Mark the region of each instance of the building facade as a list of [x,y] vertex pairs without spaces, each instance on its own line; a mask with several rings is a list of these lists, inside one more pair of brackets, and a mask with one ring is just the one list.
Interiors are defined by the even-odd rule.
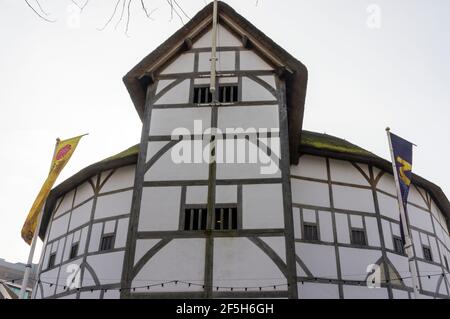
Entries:
[[[220,298],[237,297],[262,298],[412,298],[411,275],[401,241],[398,207],[392,169],[389,162],[342,139],[301,130],[307,81],[307,68],[277,45],[226,4],[219,1],[217,39],[217,76],[214,94],[210,90],[212,5],[208,5],[188,23],[136,66],[123,79],[143,124],[140,144],[86,168],[53,189],[46,203],[40,235],[44,242],[34,298]],[[420,293],[422,298],[448,298],[450,294],[449,274],[450,242],[448,231],[450,204],[439,187],[418,176],[414,176],[408,206],[409,219],[419,276]]]

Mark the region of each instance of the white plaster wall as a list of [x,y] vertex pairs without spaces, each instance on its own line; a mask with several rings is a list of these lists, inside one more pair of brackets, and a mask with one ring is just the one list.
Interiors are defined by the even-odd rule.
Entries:
[[332,185],[333,192],[334,206],[337,208],[373,213],[375,212],[374,207],[374,202],[371,190],[337,185]]
[[377,192],[378,202],[381,215],[385,216],[392,219],[399,221],[400,215],[398,203],[397,199],[379,192]]
[[368,265],[375,264],[381,257],[381,251],[377,250],[372,250],[352,248],[340,247],[339,251],[341,266],[342,278],[345,280],[357,280],[364,281],[368,273],[366,272]]
[[105,218],[125,214],[129,214],[131,209],[131,205],[133,190],[128,191],[115,193],[113,194],[101,196],[97,198],[97,202],[94,217],[94,219]]
[[184,104],[189,102],[189,94],[190,80],[187,79],[177,84],[160,97],[156,99],[153,103],[154,105],[169,104]]
[[[75,274],[77,270],[76,266],[80,266],[82,262],[82,258],[78,258],[80,259],[73,260],[68,263],[63,265],[60,270],[58,280],[58,285],[56,288],[56,294],[58,294],[66,291],[68,291],[63,288],[68,284],[68,277],[70,282],[71,279],[77,278],[73,275]],[[55,279],[53,279],[54,283]]]
[[[217,33],[217,45],[220,49],[220,47],[242,47],[242,42],[220,24],[218,24]],[[212,38],[212,31],[210,30],[203,35],[193,44],[193,48],[211,48]]]
[[[206,139],[196,141],[184,140],[178,143],[165,153],[159,160],[155,162],[145,174],[143,179],[146,181],[159,181],[182,180],[208,180],[208,161],[204,161],[202,156],[196,163],[196,159],[194,156],[196,149],[196,143],[200,142],[200,151],[204,151],[206,155],[209,149]],[[186,161],[182,158],[188,153]],[[208,155],[204,156],[209,159]]]
[[386,288],[369,288],[366,286],[356,286],[344,285],[343,288],[344,294],[344,298],[347,299],[388,299],[388,293]]
[[[220,72],[221,71],[230,71],[235,70],[236,52],[234,51],[217,51],[217,59],[216,70]],[[209,72],[211,68],[211,61],[210,63],[211,56],[211,52],[199,52],[199,72]]]
[[94,196],[94,192],[91,185],[87,182],[84,183],[77,187],[76,195],[75,196],[74,206],[76,206],[83,202],[84,201]]
[[336,213],[335,212],[335,217],[337,236],[337,241],[340,243],[350,244],[350,237],[348,219],[346,214]]
[[100,239],[102,234],[102,227],[103,223],[96,223],[92,225],[92,227],[91,234],[89,242],[89,247],[88,252],[95,252],[99,250],[100,243]]
[[214,241],[213,274],[213,286],[251,287],[282,284],[286,283],[286,278],[266,253],[248,239],[246,238],[216,238]]
[[377,220],[375,217],[369,217],[365,216],[366,232],[368,241],[368,245],[371,246],[380,247],[380,238]]
[[133,187],[134,183],[135,173],[135,165],[132,165],[124,167],[118,168],[109,178],[106,182],[102,188],[100,192],[102,193],[126,188]]
[[298,293],[299,299],[339,299],[339,290],[337,285],[332,284],[314,283],[304,282],[303,285],[300,281],[298,284]]
[[268,245],[278,256],[279,257],[286,263],[286,256],[285,237],[260,237],[260,239]]
[[80,235],[79,247],[78,252],[79,254],[83,254],[85,250],[85,248],[87,236],[89,226],[87,226],[83,228]]
[[70,220],[69,231],[70,231],[88,222],[89,222],[92,210],[92,206],[93,202],[91,199],[90,201],[78,207],[72,211]]
[[273,68],[256,54],[253,52],[249,50],[244,50],[246,51],[240,51],[240,69],[243,70],[273,70]]
[[[418,266],[418,273],[420,277],[422,289],[429,292],[435,293],[437,288],[438,281],[440,278],[439,274],[443,273],[441,267],[424,262],[420,261],[417,262]],[[429,278],[426,276],[431,275]]]
[[142,240],[137,240],[136,242],[135,255],[134,265],[152,248],[159,242],[162,240],[158,239],[144,239]]
[[[55,294],[56,285],[58,276],[59,267],[56,267],[51,270],[41,273],[40,277],[41,283],[42,281],[43,293],[43,298],[45,298],[51,296]],[[49,284],[47,283],[52,283],[53,285],[51,288]]]
[[73,241],[74,233],[70,233],[66,238],[64,249],[63,261],[65,261],[69,259],[72,243]]
[[291,167],[291,175],[305,177],[320,179],[325,181],[328,179],[327,174],[326,160],[325,158],[307,155],[302,155],[299,160],[299,164],[294,166],[293,164]]
[[161,73],[162,74],[184,73],[186,73],[193,72],[194,68],[194,54],[192,53],[184,53],[179,56],[164,69]]
[[306,243],[296,243],[295,246],[297,256],[300,258],[315,278],[316,277],[333,279],[337,279],[337,270],[335,249],[334,246],[322,245]]
[[324,183],[315,182],[291,178],[291,183],[292,199],[293,203],[300,204],[311,205],[323,207],[330,207],[329,197],[329,193],[328,184]]
[[[403,283],[408,287],[413,287],[412,283],[412,279],[407,277],[411,277],[411,274],[409,270],[408,258],[405,256],[400,255],[387,252],[387,257],[389,260],[393,265],[400,276],[404,278]],[[393,276],[392,274],[391,277]]]
[[55,219],[61,215],[62,214],[68,211],[72,208],[73,197],[74,195],[74,191],[67,192],[64,196],[57,200],[59,204],[59,201],[63,201],[61,203],[55,212],[53,218]]
[[[393,175],[386,173],[384,173],[382,177],[380,179],[376,187],[381,190],[386,192],[394,196],[396,196],[396,188],[394,179]],[[374,170],[375,177],[377,176]]]
[[178,230],[179,226],[180,203],[181,193],[181,187],[144,187],[142,194],[141,208],[139,218],[139,225],[138,227],[139,231],[159,231]]
[[148,142],[146,160],[146,162],[150,161],[163,147],[169,143],[170,142],[164,141],[150,141],[152,142]]
[[[206,107],[197,107],[195,108],[180,108],[158,109],[153,109],[152,111],[150,125],[150,136],[158,136],[162,135],[167,136],[172,136],[173,130],[180,128],[187,129],[190,133],[188,134],[201,134],[205,130],[211,126],[211,109]],[[201,121],[202,127],[198,128],[199,132],[194,132],[194,120]],[[175,135],[179,137],[179,134]]]
[[247,77],[242,77],[242,101],[274,101],[278,99],[269,91],[260,84],[251,79]]
[[431,220],[431,214],[428,212],[418,208],[409,204],[407,205],[409,221],[411,225],[424,230],[431,232],[433,232],[433,226]]
[[[149,285],[166,281],[177,280],[200,284],[204,282],[205,239],[174,239],[152,257],[135,277],[132,283],[133,286],[142,286]],[[201,291],[204,289],[200,286],[193,286],[189,287],[180,283],[178,284],[168,284],[163,287],[159,285],[151,288],[151,292],[186,291]],[[136,289],[136,292],[143,291],[148,291],[145,287],[144,289]]]
[[326,211],[319,211],[319,221],[320,237],[321,241],[328,242],[334,242],[333,230],[332,217],[330,212]]
[[297,239],[301,239],[302,234],[302,230],[300,216],[300,209],[296,207],[294,207],[292,208],[293,218],[294,234],[294,238]]
[[219,185],[217,186],[216,187],[216,203],[220,203],[224,204],[229,203],[237,203],[237,186],[235,185]]
[[52,222],[50,233],[48,239],[50,241],[66,233],[69,221],[70,214],[66,214],[56,219]]
[[[336,160],[330,159],[330,169],[331,177],[332,181],[334,181],[353,184],[367,186],[371,186],[368,182],[361,173],[361,172],[356,169],[350,162],[346,161]],[[361,167],[367,167],[362,164],[357,164]]]
[[258,78],[259,78],[271,86],[272,88],[276,89],[276,81],[274,76],[272,75],[266,75],[262,76],[258,76]]
[[94,270],[99,280],[101,285],[108,284],[118,283],[121,281],[123,260],[124,256],[124,251],[120,251],[108,253],[88,256],[86,261]]
[[225,133],[227,128],[241,128],[245,130],[252,128],[257,130],[264,129],[268,130],[275,129],[273,130],[279,129],[278,105],[262,105],[260,106],[232,106],[222,107],[218,109],[218,128]]
[[[423,189],[419,188],[414,185],[411,185],[409,192],[408,198],[408,202],[411,203],[418,205],[426,209],[427,205],[422,196],[425,196],[425,192],[426,193]],[[418,190],[418,188],[420,190],[420,194]]]
[[243,185],[243,228],[247,229],[284,228],[283,205],[283,197],[281,184],[257,184],[253,185]]
[[384,219],[382,219],[382,223],[383,235],[384,239],[385,247],[392,250],[394,249],[393,244],[392,234],[390,226],[390,222]]
[[125,247],[127,238],[128,228],[129,222],[129,218],[118,219],[117,231],[116,232],[115,244],[114,248],[121,248]]
[[159,92],[170,84],[175,81],[174,79],[170,79],[164,80],[166,79],[160,79],[162,80],[158,80],[156,94],[160,93]]

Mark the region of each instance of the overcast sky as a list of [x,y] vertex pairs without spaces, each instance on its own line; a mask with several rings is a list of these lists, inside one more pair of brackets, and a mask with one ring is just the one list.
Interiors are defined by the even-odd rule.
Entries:
[[[170,10],[165,0],[146,0],[148,10],[157,9],[152,15],[154,21],[146,18],[137,0],[132,0],[128,37],[124,35],[125,20],[115,28],[119,13],[104,31],[98,31],[110,17],[116,0],[91,1],[79,17],[77,8],[68,0],[41,0],[43,7],[56,22],[48,23],[41,20],[27,7],[25,1],[0,0],[0,150],[0,257],[12,261],[26,262],[28,247],[20,237],[20,231],[28,211],[48,172],[56,137],[66,138],[85,133],[90,133],[81,142],[71,161],[58,179],[59,183],[86,166],[125,149],[139,141],[141,123],[121,79],[123,75],[182,25],[177,16],[170,20]],[[385,127],[389,125],[394,132],[418,145],[414,154],[414,172],[439,185],[450,195],[449,172],[445,165],[450,157],[448,142],[450,134],[450,43],[449,39],[450,23],[450,2],[446,0],[382,0],[376,1],[354,0],[258,0],[226,0],[230,5],[309,68],[309,80],[303,129],[329,133],[348,140],[385,158],[389,158]],[[209,1],[199,0],[177,0],[190,18]],[[40,256],[40,245],[35,259]]]

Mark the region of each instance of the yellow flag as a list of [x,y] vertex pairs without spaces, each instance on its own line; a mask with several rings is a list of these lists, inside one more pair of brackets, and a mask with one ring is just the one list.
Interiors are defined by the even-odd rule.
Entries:
[[32,240],[37,227],[39,214],[41,213],[43,206],[58,176],[71,157],[77,146],[79,141],[83,135],[79,136],[62,141],[58,141],[52,161],[50,172],[32,206],[21,231],[22,238],[30,245]]

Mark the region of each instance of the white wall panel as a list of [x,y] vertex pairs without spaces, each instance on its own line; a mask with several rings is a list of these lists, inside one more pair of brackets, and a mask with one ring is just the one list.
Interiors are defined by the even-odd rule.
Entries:
[[220,186],[216,186],[216,195],[215,193],[216,199],[216,203],[237,203],[237,186],[235,185],[218,185]]
[[[386,192],[394,196],[396,196],[397,195],[395,183],[393,175],[386,173],[384,173],[382,177],[380,179],[376,187],[381,190]],[[374,173],[376,178],[377,174]]]
[[258,76],[258,78],[259,78],[268,84],[273,88],[276,89],[276,84],[275,77],[272,75],[267,75],[263,76]]
[[74,206],[76,206],[88,199],[93,197],[94,196],[94,192],[91,185],[87,182],[84,183],[77,187],[77,189],[75,197]]
[[99,280],[101,285],[107,284],[118,283],[121,281],[123,260],[124,256],[124,251],[115,252],[95,255],[87,256],[87,262],[94,270]]
[[[201,123],[198,128],[200,134],[212,125],[210,124],[211,118],[211,112],[210,108],[202,107],[198,107],[194,108],[181,108],[159,109],[152,109],[150,128],[150,135],[153,136],[157,135],[172,136],[174,130],[181,128],[188,130],[190,134],[194,134],[194,120],[202,122],[195,122],[197,123]],[[178,136],[181,134],[176,134],[174,135]]]
[[391,230],[390,226],[390,222],[384,219],[382,219],[381,222],[382,222],[383,234],[385,246],[388,249],[393,249],[393,242]]
[[175,81],[174,79],[170,79],[164,80],[166,79],[159,79],[157,83],[157,87],[156,94],[158,94],[163,89]]
[[[220,24],[218,24],[217,33],[217,43],[218,47],[231,47],[229,46],[238,47],[242,47],[242,42]],[[212,30],[210,30],[203,35],[193,44],[193,48],[207,48],[211,47]]]
[[[418,273],[421,278],[422,289],[429,292],[435,293],[437,288],[437,284],[440,277],[439,275],[435,275],[442,273],[442,271],[441,267],[420,261],[418,261]],[[428,279],[427,275],[432,275]]]
[[294,238],[296,239],[300,239],[302,238],[301,234],[302,234],[301,226],[300,213],[300,209],[296,207],[293,207],[292,210],[293,215],[294,233]]
[[93,200],[90,200],[90,201],[74,209],[73,210],[71,214],[70,224],[69,227],[69,231],[70,231],[88,222],[89,222],[91,216]]
[[[204,280],[205,244],[205,239],[174,239],[152,257],[135,277],[132,283],[133,286],[143,286],[147,284],[159,283],[163,280],[176,280],[187,281],[192,283],[203,284]],[[172,284],[162,287],[159,285],[151,288],[152,291],[157,291],[161,292],[168,291],[203,291],[202,286],[192,285],[191,287],[181,284],[176,285]],[[145,287],[144,289],[136,289],[136,292],[141,291],[147,291]]]
[[120,248],[125,247],[127,238],[128,230],[129,219],[128,218],[125,218],[118,220],[118,223],[115,241],[115,248]]
[[285,237],[260,237],[260,239],[266,243],[286,264],[286,256]]
[[251,79],[247,77],[242,77],[242,101],[275,101],[276,97],[269,91],[260,84]]
[[[58,286],[56,288],[56,293],[58,294],[66,291],[68,291],[63,288],[77,278],[76,273],[78,270],[82,262],[82,258],[77,258],[79,259],[72,260],[68,263],[62,266],[61,267],[59,274],[58,282]],[[49,282],[55,282],[55,279],[53,279]],[[73,283],[76,284],[76,281]]]
[[134,265],[152,248],[159,242],[162,240],[160,239],[144,239],[142,240],[137,240],[136,243],[135,256]]
[[291,167],[291,175],[313,178],[324,180],[328,180],[327,173],[326,160],[325,158],[307,155],[302,155],[299,160],[299,164],[294,166],[293,164]]
[[78,253],[81,254],[83,254],[85,250],[85,248],[87,236],[89,226],[87,226],[83,228],[81,232],[79,244],[79,249]]
[[369,217],[365,217],[366,229],[367,236],[368,240],[368,244],[371,246],[379,247],[380,245],[380,238],[378,226],[376,218]]
[[72,207],[74,192],[75,191],[71,191],[67,193],[66,193],[63,198],[58,199],[58,204],[61,199],[62,201],[57,210],[54,214],[54,218],[53,216],[54,220],[62,214],[70,210]]
[[431,214],[428,212],[418,208],[409,204],[407,205],[409,221],[411,225],[430,232],[433,232],[433,226],[431,220]]
[[400,213],[399,210],[398,201],[397,199],[379,192],[377,192],[378,202],[381,215],[385,216],[392,219],[399,220]]
[[297,256],[300,258],[313,275],[315,277],[335,279],[337,278],[337,270],[335,249],[334,246],[312,244],[306,243],[296,243],[295,246]]
[[161,72],[161,74],[185,73],[186,73],[195,71],[194,70],[194,54],[192,53],[187,53],[183,54],[178,57]]
[[374,213],[374,202],[371,190],[337,185],[332,185],[333,191],[334,206],[337,208]]
[[336,224],[337,238],[338,242],[348,244],[350,243],[350,237],[348,219],[346,214],[336,213],[335,214],[335,220]]
[[298,204],[313,205],[315,206],[328,207],[330,206],[329,197],[329,193],[328,184],[324,183],[315,182],[291,178],[292,202]]
[[240,51],[240,69],[243,70],[272,70],[273,68],[267,63],[257,55],[253,52],[249,50],[250,51]]
[[273,285],[286,283],[286,279],[274,262],[269,258],[269,256],[247,238],[217,238],[214,240],[213,281],[213,286],[230,286],[237,287]]
[[[217,63],[216,65],[217,71],[230,71],[235,70],[236,52],[234,51],[217,51]],[[211,61],[210,63],[211,56],[211,52],[199,52],[199,72],[209,72],[211,68]]]
[[330,169],[331,177],[332,181],[354,184],[359,185],[370,186],[368,182],[364,177],[350,162],[330,159]]
[[42,284],[43,290],[43,297],[45,298],[51,296],[55,294],[56,285],[58,276],[59,267],[55,268],[53,268],[53,269],[46,272],[41,273],[40,278],[41,282],[52,283],[54,284],[51,288],[49,284]]
[[89,242],[89,247],[88,252],[95,252],[99,250],[100,244],[100,240],[102,233],[102,229],[103,223],[95,223],[97,224],[93,224],[92,227],[91,234]]
[[178,230],[179,226],[180,203],[181,191],[181,187],[144,187],[142,194],[141,208],[139,218],[139,225],[138,227],[139,231],[155,231]]
[[316,217],[316,212],[313,210],[307,209],[303,209],[303,221],[309,223],[315,223],[317,222]]
[[101,193],[132,187],[134,184],[135,172],[135,168],[134,164],[129,166],[123,167],[116,170],[112,176],[106,181],[105,185],[101,188]]
[[95,212],[94,219],[105,218],[125,214],[129,214],[131,209],[131,205],[133,190],[122,192],[102,196],[98,197]]
[[154,105],[169,104],[182,104],[189,103],[189,96],[190,80],[187,79],[177,84],[166,92],[153,103]]
[[218,113],[218,128],[223,132],[230,128],[241,128],[245,130],[250,128],[258,130],[263,129],[269,130],[274,129],[279,129],[278,105],[270,105],[262,106],[231,106],[219,108]]
[[66,214],[56,219],[52,222],[50,233],[48,239],[50,241],[66,233],[69,221],[70,214]]
[[339,299],[339,289],[337,285],[332,284],[314,283],[304,282],[303,284],[299,282],[298,285],[298,293],[299,299]]
[[74,235],[75,234],[71,233],[66,238],[64,249],[63,262],[69,259],[70,255],[70,253]]
[[366,272],[368,265],[376,264],[382,255],[381,256],[381,251],[376,250],[358,249],[354,248],[340,247],[339,251],[341,266],[342,278],[345,280],[360,280],[364,281],[368,273]]
[[186,190],[186,204],[207,204],[208,187],[206,186],[188,186]]
[[325,242],[334,242],[333,230],[332,217],[330,212],[326,211],[319,211],[320,239]]
[[282,228],[284,227],[283,206],[283,197],[281,184],[269,184],[267,185],[261,184],[255,185],[243,185],[243,229],[249,229]]

